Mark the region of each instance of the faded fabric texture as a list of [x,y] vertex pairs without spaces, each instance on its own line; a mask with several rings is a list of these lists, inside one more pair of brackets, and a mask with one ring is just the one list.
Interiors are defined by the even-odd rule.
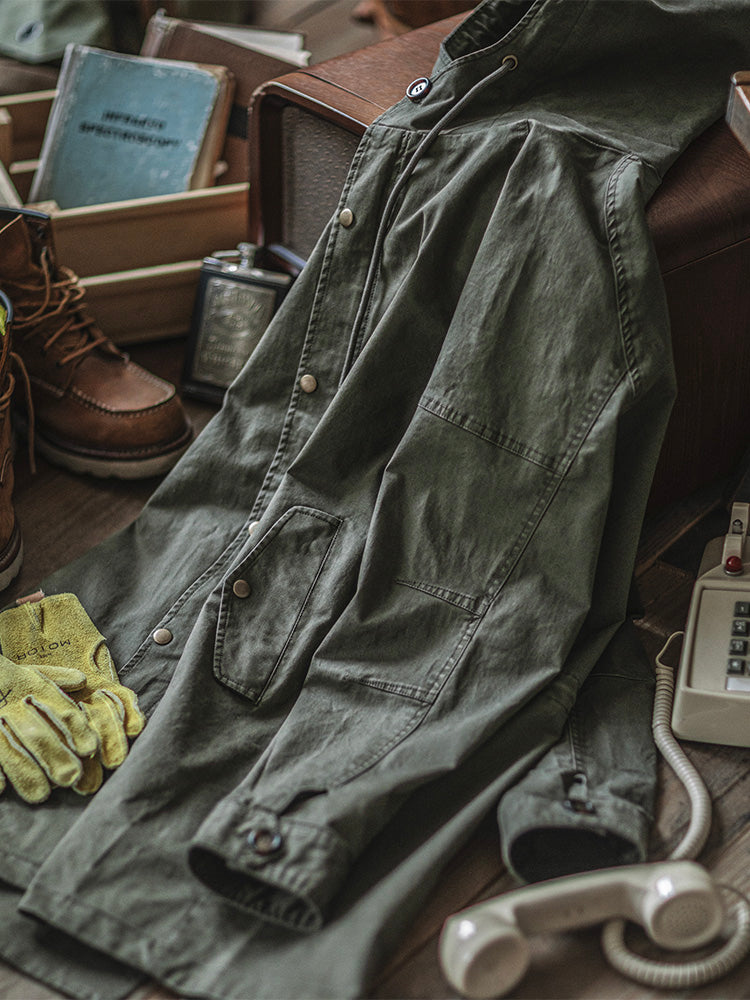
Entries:
[[[132,526],[44,584],[47,593],[74,591],[107,641],[123,683],[133,688],[150,719],[126,760],[89,803],[62,791],[36,809],[7,796],[0,806],[0,876],[9,884],[0,904],[12,917],[0,928],[0,951],[29,972],[82,996],[100,995],[78,947],[112,956],[107,996],[127,991],[143,972],[183,993],[207,998],[342,997],[362,994],[441,874],[440,867],[499,803],[501,849],[521,878],[536,878],[573,867],[643,859],[653,797],[654,763],[650,733],[651,673],[627,623],[627,598],[642,517],[674,390],[667,310],[643,208],[678,152],[723,112],[731,73],[750,64],[750,8],[745,0],[487,0],[445,41],[427,92],[416,102],[405,98],[375,121],[357,149],[338,209],[282,308],[213,420]],[[68,934],[32,950],[19,925]],[[317,390],[301,392],[301,375],[314,374]],[[166,646],[151,639],[158,627],[174,635]],[[351,226],[337,222],[344,206],[354,214]]]

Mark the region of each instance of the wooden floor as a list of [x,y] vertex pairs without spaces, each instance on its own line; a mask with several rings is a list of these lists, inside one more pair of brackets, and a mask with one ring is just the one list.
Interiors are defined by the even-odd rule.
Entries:
[[[31,476],[22,446],[16,457],[16,506],[25,539],[25,563],[18,580],[3,595],[3,604],[36,588],[43,575],[66,563],[136,517],[157,482],[123,483],[70,474],[39,460],[37,475]],[[439,998],[455,996],[441,976],[436,953],[437,938],[443,921],[449,914],[482,898],[510,889],[512,883],[500,864],[494,818],[489,816],[464,850],[448,864],[437,890],[386,968],[382,969],[370,995],[375,998]],[[724,533],[727,517],[720,486],[686,502],[646,526],[639,559],[638,585],[646,614],[638,624],[648,651],[655,656],[667,635],[683,626],[695,571],[705,539]],[[724,880],[750,893],[748,806],[750,799],[750,750],[687,743],[688,753],[708,784],[714,803],[714,829],[702,860]],[[535,939],[532,969],[513,996],[529,998],[644,998],[676,995],[637,987],[609,969],[601,956],[597,929]],[[651,842],[652,859],[664,858],[680,838],[687,820],[686,799],[674,776],[662,766],[657,820]],[[176,341],[133,348],[134,358],[153,370],[178,382],[181,367],[182,343]],[[0,964],[0,997],[6,1000],[51,1000],[59,995]],[[750,961],[718,985],[683,993],[679,996],[733,998],[750,996]],[[131,1000],[164,1000],[174,995],[155,984],[139,989]],[[192,418],[200,431],[215,410],[210,406],[186,402]]]

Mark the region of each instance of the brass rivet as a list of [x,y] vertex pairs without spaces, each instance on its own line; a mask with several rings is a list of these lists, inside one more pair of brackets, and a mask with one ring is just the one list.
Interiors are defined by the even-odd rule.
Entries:
[[232,589],[236,597],[241,598],[246,598],[250,595],[251,589],[249,583],[243,579],[239,579],[234,582]]
[[167,645],[173,640],[173,634],[168,628],[157,628],[152,637],[154,642],[160,645]]

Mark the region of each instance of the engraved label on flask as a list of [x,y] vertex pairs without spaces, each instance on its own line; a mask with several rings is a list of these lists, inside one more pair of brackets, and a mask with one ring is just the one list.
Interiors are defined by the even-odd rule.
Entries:
[[276,292],[270,288],[212,277],[207,282],[202,319],[198,336],[194,365],[202,380],[220,386],[227,386],[238,373],[257,345],[274,312]]

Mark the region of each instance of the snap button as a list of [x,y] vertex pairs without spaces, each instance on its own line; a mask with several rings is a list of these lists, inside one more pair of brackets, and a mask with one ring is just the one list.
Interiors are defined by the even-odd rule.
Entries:
[[243,579],[239,579],[234,582],[232,589],[235,596],[239,598],[246,598],[250,595],[251,589],[249,583]]
[[354,215],[351,209],[347,207],[342,210],[338,216],[338,220],[341,226],[348,228],[354,223]]
[[313,374],[304,374],[300,379],[299,386],[306,393],[311,393],[315,391],[318,385],[317,380]]
[[154,631],[152,638],[154,642],[160,645],[167,645],[173,640],[173,634],[169,629],[161,627]]
[[252,535],[257,528],[260,522],[258,521],[252,521],[248,526],[248,535]]
[[408,98],[414,101],[418,100],[425,96],[430,90],[432,85],[430,80],[424,76],[413,81],[408,87],[406,91],[406,94]]
[[275,853],[281,849],[283,841],[280,834],[266,828],[260,828],[250,832],[247,838],[247,842],[254,852],[262,856],[267,856]]

